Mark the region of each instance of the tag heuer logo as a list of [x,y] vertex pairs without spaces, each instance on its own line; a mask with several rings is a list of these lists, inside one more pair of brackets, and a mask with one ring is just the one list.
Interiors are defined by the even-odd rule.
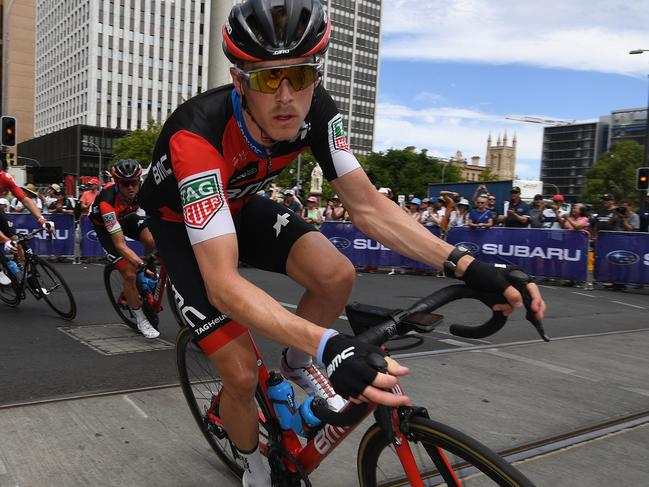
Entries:
[[224,205],[224,199],[220,182],[220,173],[204,176],[184,182],[180,189],[180,194],[182,203],[185,222],[187,226],[200,229],[204,228],[214,215]]
[[341,150],[350,151],[345,135],[343,124],[342,116],[338,113],[329,123],[329,134],[330,150]]

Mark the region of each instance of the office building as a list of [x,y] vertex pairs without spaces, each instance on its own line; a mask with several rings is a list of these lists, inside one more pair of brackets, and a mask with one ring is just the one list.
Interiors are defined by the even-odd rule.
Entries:
[[608,136],[608,140],[607,147],[611,147],[615,142],[630,141],[635,141],[644,147],[647,134],[647,107],[643,108],[625,109],[611,111],[610,118],[610,130]]
[[65,0],[36,0],[36,42],[35,135],[39,136],[75,125],[88,125],[127,130],[146,127],[148,120],[163,121],[183,101],[207,88],[207,73],[202,70],[207,64],[209,34],[206,23],[211,2],[192,0]]
[[325,3],[332,22],[332,39],[325,58],[324,85],[332,96],[342,114],[350,146],[356,154],[366,154],[372,151],[374,135],[375,116],[378,87],[378,78],[381,16],[382,0],[326,0]]

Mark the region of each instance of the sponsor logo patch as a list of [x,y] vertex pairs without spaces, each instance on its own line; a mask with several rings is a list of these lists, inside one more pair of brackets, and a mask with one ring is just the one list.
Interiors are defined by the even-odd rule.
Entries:
[[338,114],[328,122],[328,130],[329,142],[331,151],[340,150],[351,152],[345,136],[343,122],[341,114]]
[[192,228],[203,229],[216,213],[224,204],[224,199],[220,174],[220,170],[215,173],[198,177],[185,181],[180,188],[180,193],[183,210],[184,218],[186,225]]
[[102,215],[102,219],[103,219],[106,230],[110,233],[114,233],[120,230],[121,227],[118,221],[114,212],[111,212],[106,214]]
[[461,250],[466,250],[472,253],[473,254],[477,253],[480,249],[478,245],[476,243],[472,242],[461,242],[457,244],[455,244],[455,247]]

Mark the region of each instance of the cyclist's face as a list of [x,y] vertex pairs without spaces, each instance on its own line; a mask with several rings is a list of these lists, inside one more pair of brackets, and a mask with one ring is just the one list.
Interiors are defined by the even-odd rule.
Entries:
[[130,200],[134,198],[137,194],[140,187],[140,183],[139,179],[125,179],[117,181],[117,184],[120,192],[126,199]]
[[[275,141],[290,140],[296,136],[310,108],[314,90],[318,81],[298,91],[294,89],[288,79],[282,79],[276,92],[268,94],[252,89],[247,81],[238,75],[235,68],[231,68],[231,73],[234,85],[238,92],[244,95],[248,109],[266,134],[266,137],[256,124],[245,114],[247,126],[254,138],[265,146],[272,146]],[[283,66],[287,66],[312,62],[312,58],[295,58],[246,64],[243,68],[245,71]]]

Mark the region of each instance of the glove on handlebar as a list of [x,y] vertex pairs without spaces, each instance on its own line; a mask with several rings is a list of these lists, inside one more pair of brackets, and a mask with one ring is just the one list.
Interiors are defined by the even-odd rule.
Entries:
[[12,239],[8,240],[4,243],[4,248],[5,252],[9,253],[13,253],[17,250],[17,246],[15,242]]
[[531,277],[523,271],[523,269],[517,266],[509,266],[502,264],[490,264],[481,262],[476,259],[471,262],[465,271],[461,278],[470,288],[480,291],[502,294],[508,286],[513,285],[520,291],[527,283],[531,281]]
[[345,398],[358,396],[363,393],[366,387],[371,384],[379,372],[387,369],[387,363],[384,358],[385,354],[379,347],[358,340],[353,337],[342,334],[338,334],[329,338],[324,346],[322,357],[328,376],[335,391]]
[[142,290],[146,292],[150,292],[154,290],[157,284],[158,280],[157,278],[152,278],[146,275],[146,270],[137,272],[137,281],[138,285]]

